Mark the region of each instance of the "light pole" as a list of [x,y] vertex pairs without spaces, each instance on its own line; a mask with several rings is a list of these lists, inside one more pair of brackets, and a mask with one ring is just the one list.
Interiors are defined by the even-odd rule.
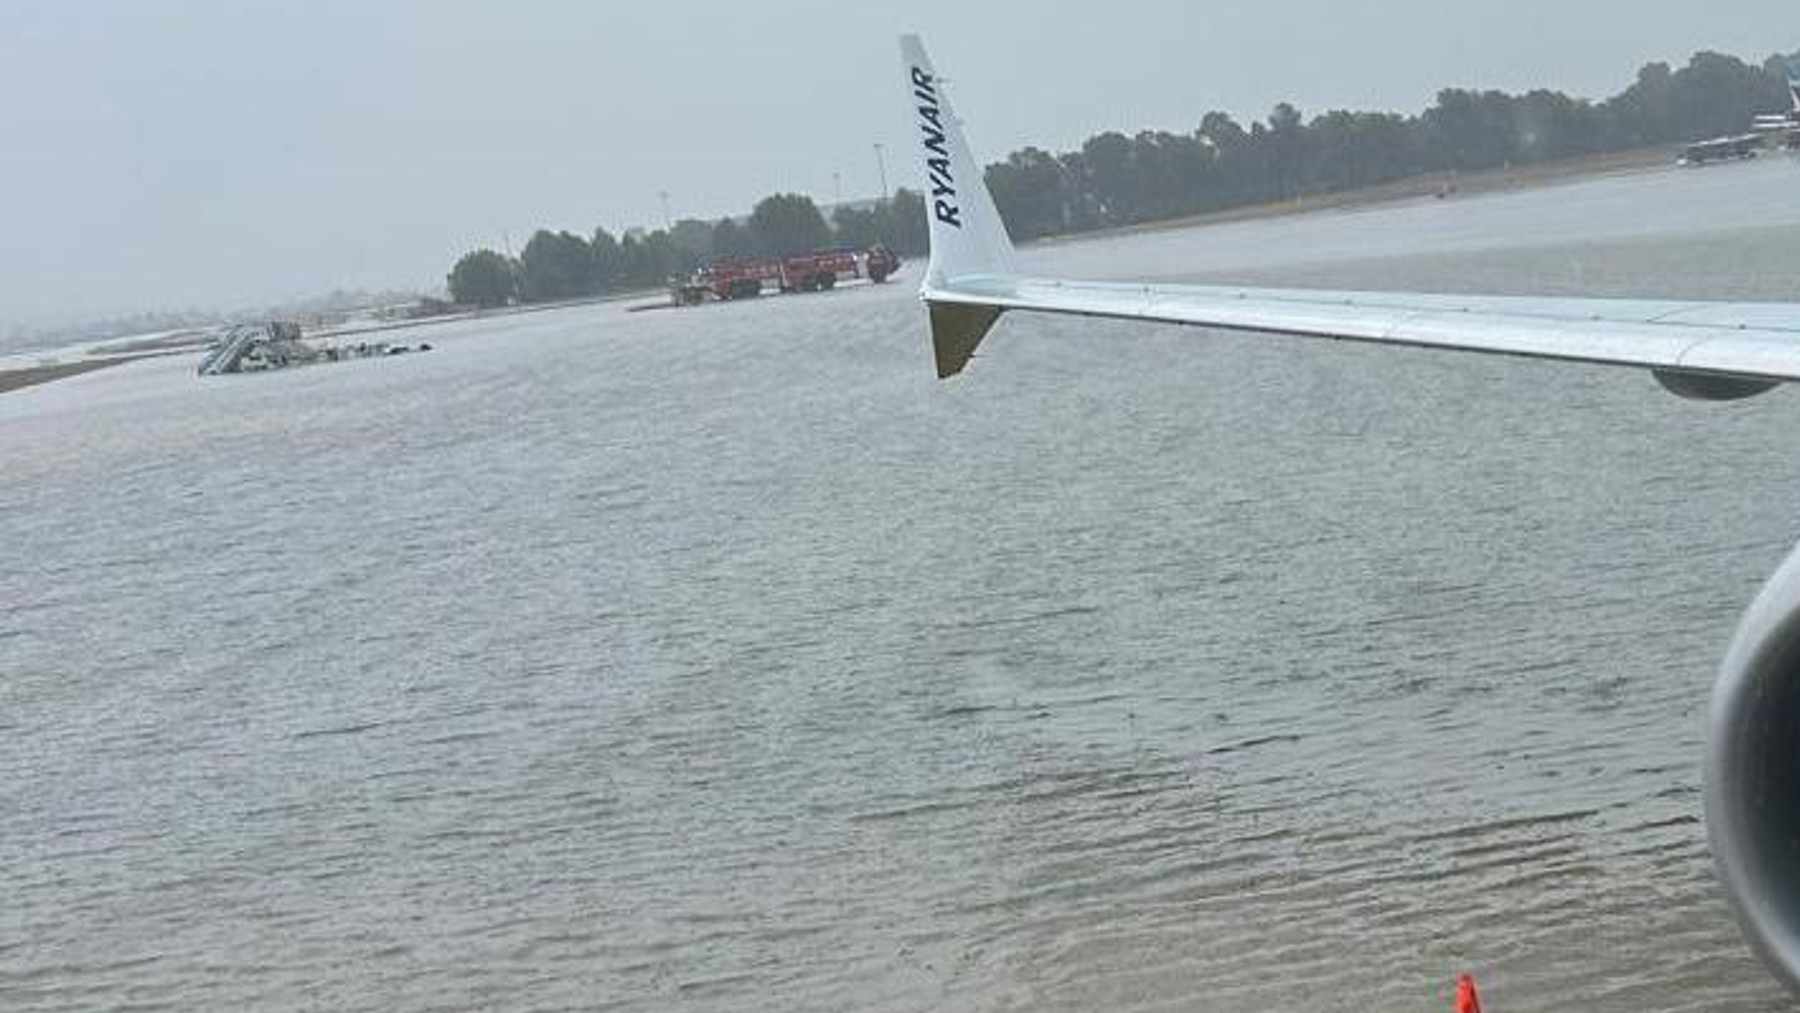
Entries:
[[877,161],[881,184],[881,196],[884,201],[889,199],[889,192],[885,164],[885,144],[876,141],[873,146]]
[[662,209],[665,222],[665,231],[672,231],[672,223],[669,200],[670,196],[669,191],[663,190],[658,195],[661,202]]

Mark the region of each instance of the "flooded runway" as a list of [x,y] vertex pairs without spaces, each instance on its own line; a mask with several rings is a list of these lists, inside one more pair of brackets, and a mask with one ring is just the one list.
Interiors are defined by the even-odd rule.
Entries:
[[[1476,972],[1495,1011],[1781,1011],[1791,1004],[1743,945],[1713,879],[1698,797],[1706,692],[1740,612],[1800,535],[1794,391],[1728,406],[1679,402],[1635,371],[1011,315],[962,380],[934,382],[912,264],[896,286],[647,315],[605,306],[432,329],[433,355],[201,381],[187,359],[143,361],[0,397],[0,961],[0,1005],[8,1009],[1209,1010],[1447,1010],[1456,972]],[[1800,162],[1765,163],[1036,248],[1027,267],[1083,275],[1564,294],[1800,299]]]

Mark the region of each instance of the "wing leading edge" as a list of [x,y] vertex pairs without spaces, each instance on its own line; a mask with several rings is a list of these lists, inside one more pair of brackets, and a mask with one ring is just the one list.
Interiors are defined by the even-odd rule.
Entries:
[[1800,304],[1694,302],[1436,295],[1094,282],[1023,277],[1011,271],[1012,247],[971,150],[918,37],[901,40],[908,90],[920,132],[932,253],[920,294],[930,311],[938,376],[960,373],[1000,314],[1013,310],[1144,320],[1226,329],[1649,368],[1668,390],[1691,398],[1728,399],[1757,394],[1781,382],[1800,380]]

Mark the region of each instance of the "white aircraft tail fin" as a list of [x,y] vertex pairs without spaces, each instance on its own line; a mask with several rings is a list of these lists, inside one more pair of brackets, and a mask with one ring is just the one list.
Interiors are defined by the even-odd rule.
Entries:
[[939,305],[932,292],[951,287],[959,281],[1012,277],[1015,273],[1013,246],[986,185],[982,165],[968,144],[945,89],[917,35],[906,35],[900,40],[908,99],[918,134],[913,153],[923,175],[923,196],[929,223],[930,259],[920,295],[932,306],[932,327],[939,377],[947,377],[960,371],[999,314],[998,308]]

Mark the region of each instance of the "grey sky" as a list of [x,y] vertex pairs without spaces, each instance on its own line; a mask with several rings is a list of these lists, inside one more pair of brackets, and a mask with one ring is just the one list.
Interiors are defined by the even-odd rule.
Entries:
[[[1710,47],[1756,60],[1800,45],[1792,0],[1744,0],[1730,5],[1520,1],[1466,5],[1429,0],[1188,3],[1148,0],[1066,6],[1035,0],[850,5],[840,0],[699,0],[631,5],[585,0],[310,2],[0,0],[0,220],[0,325],[49,323],[135,309],[245,305],[341,287],[437,286],[458,252],[546,226],[582,231],[661,222],[657,191],[669,190],[675,216],[720,217],[780,189],[831,200],[837,171],[847,197],[878,190],[873,142],[898,149],[909,139],[895,80],[897,33],[921,30],[953,87],[977,148],[990,159],[1029,142],[1061,150],[1102,128],[1190,128],[1212,107],[1251,119],[1286,98],[1310,113],[1331,107],[1421,109],[1444,84],[1522,89],[1543,85],[1597,97],[1624,86],[1640,64]],[[893,185],[913,184],[907,166],[889,158]]]

